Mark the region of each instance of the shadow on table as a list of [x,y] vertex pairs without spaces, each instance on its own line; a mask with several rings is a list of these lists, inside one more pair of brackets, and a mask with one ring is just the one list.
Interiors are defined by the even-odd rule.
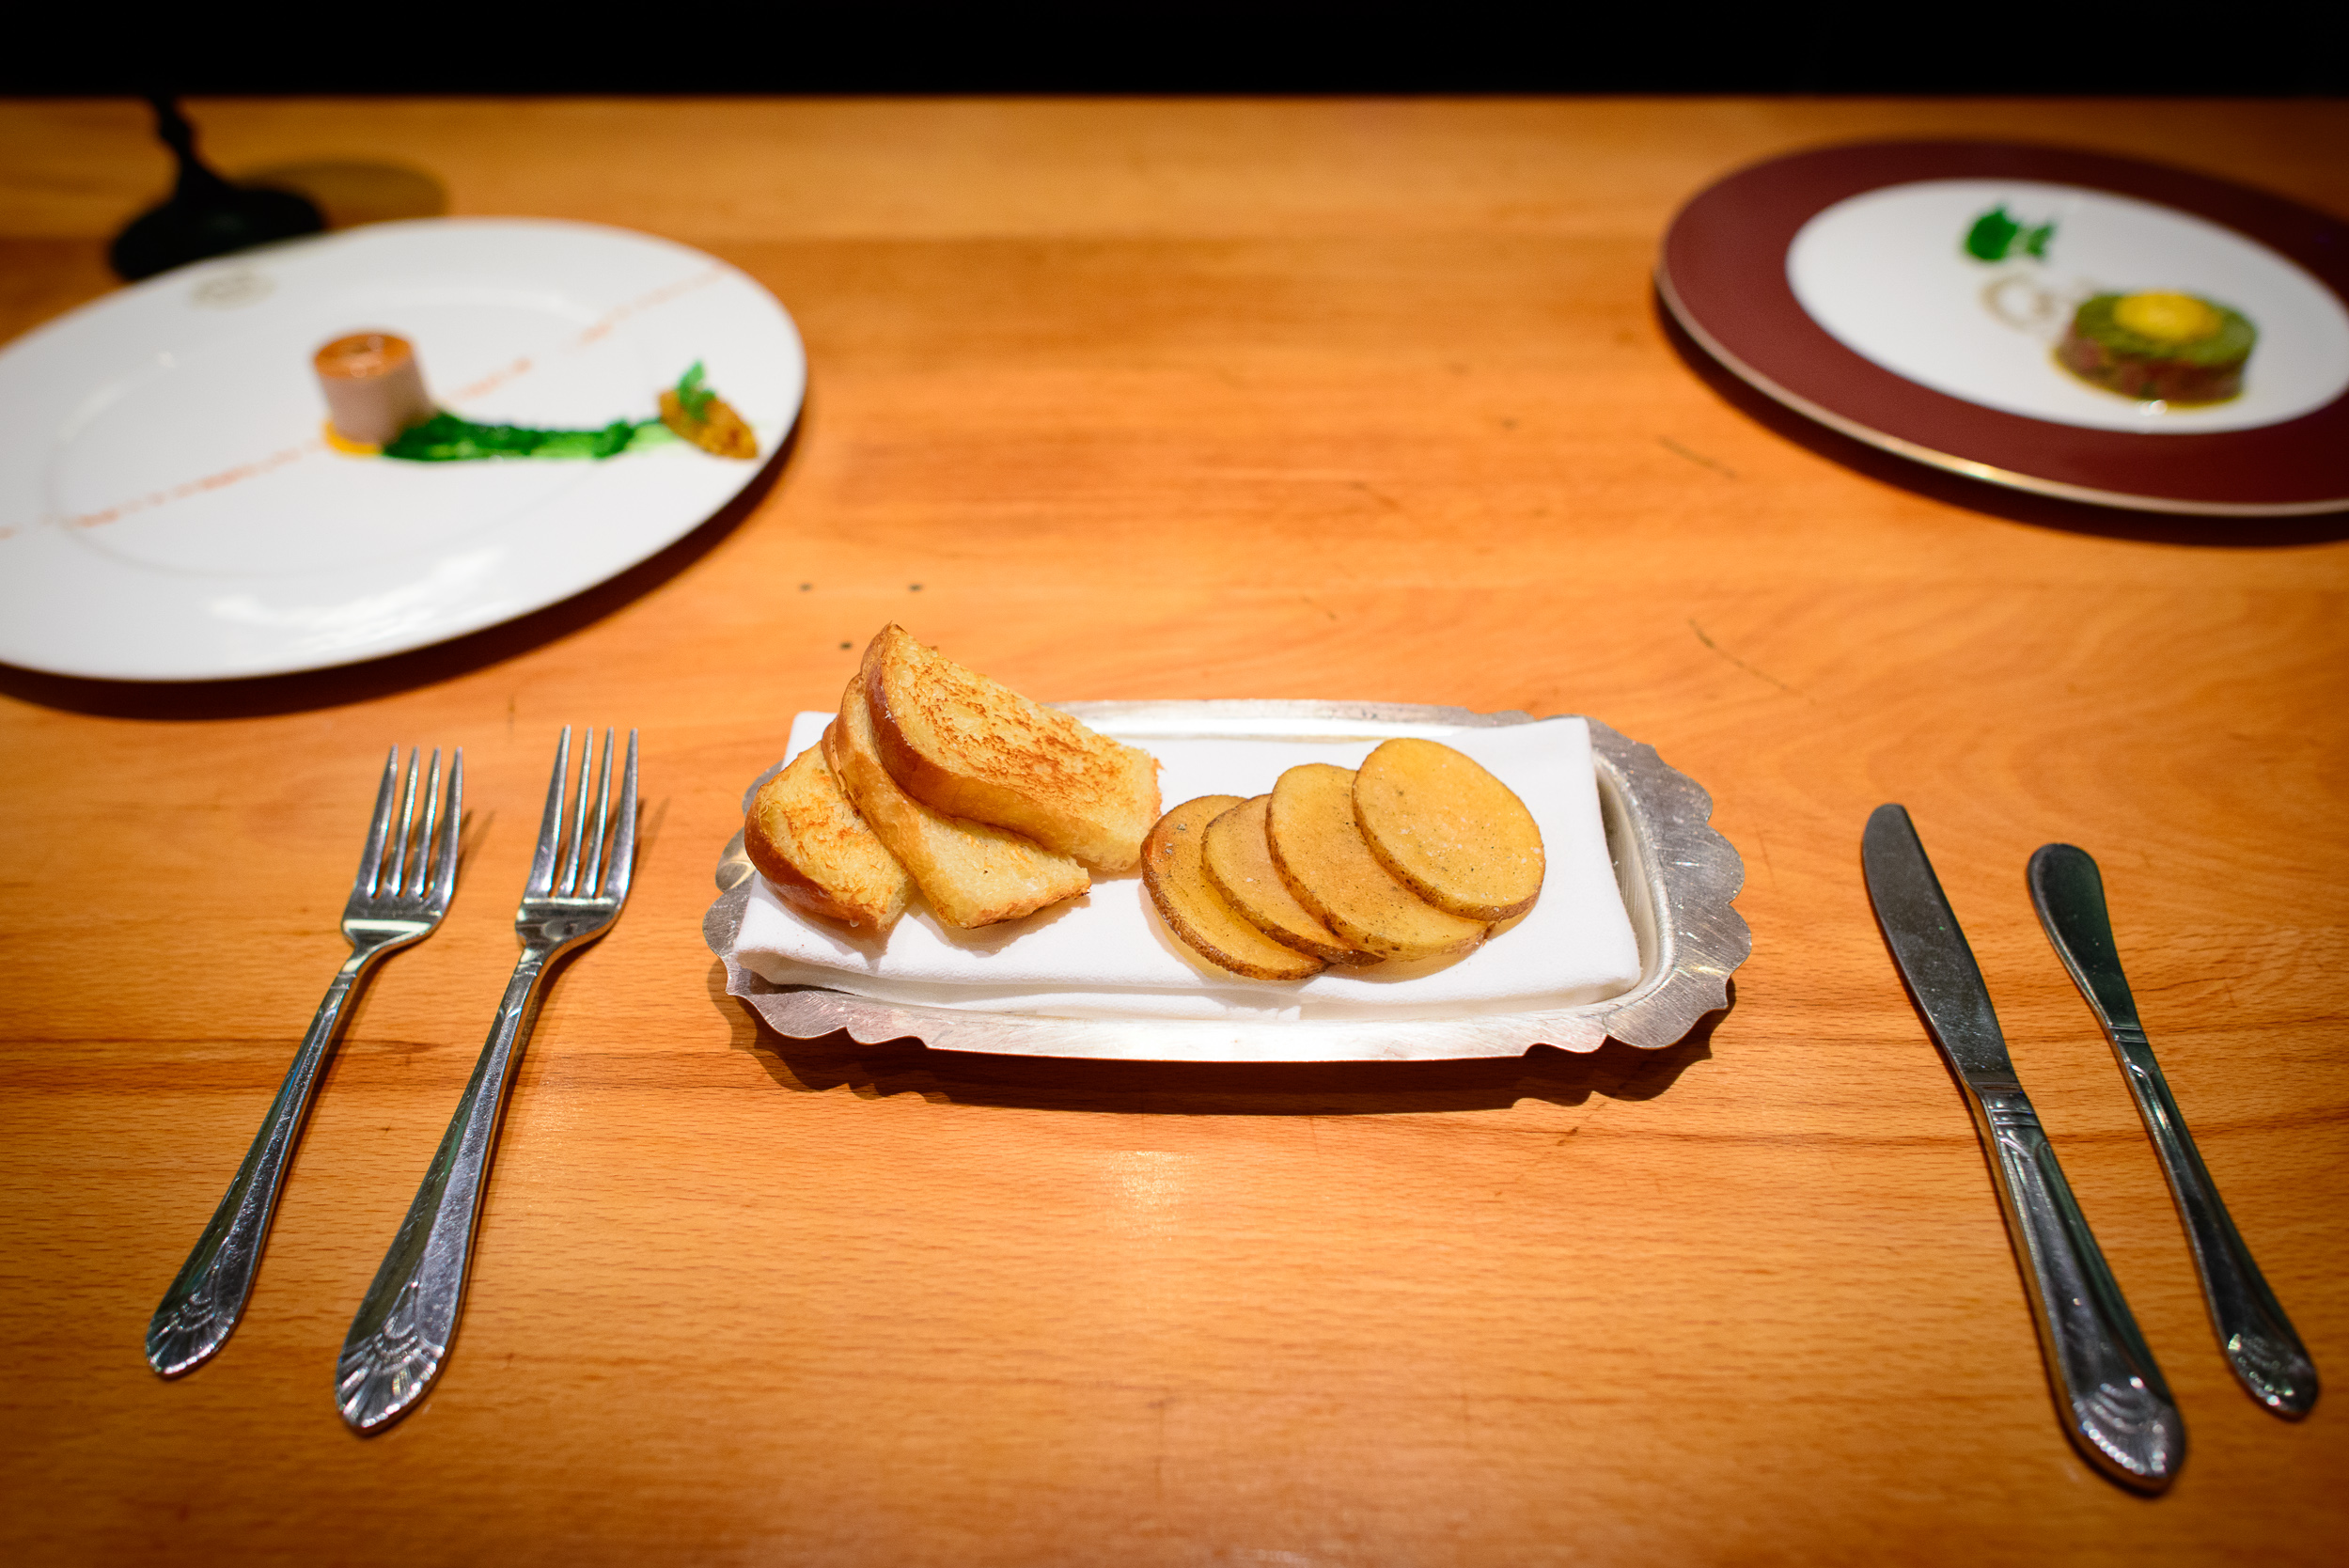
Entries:
[[508,621],[429,647],[360,663],[274,676],[184,682],[111,681],[69,677],[0,664],[0,694],[55,709],[106,717],[161,720],[202,720],[267,716],[361,702],[453,679],[514,657],[582,629],[668,582],[707,555],[765,499],[787,467],[806,417],[803,416],[747,487],[728,504],[684,536],[622,572],[567,599]]
[[1710,1037],[1725,1011],[1710,1014],[1672,1047],[1646,1051],[1610,1040],[1594,1053],[1572,1053],[1539,1044],[1521,1057],[1420,1062],[1194,1063],[1020,1057],[933,1050],[913,1038],[863,1045],[841,1031],[807,1041],[782,1036],[725,989],[724,964],[712,962],[709,995],[730,1024],[732,1048],[748,1051],[781,1088],[796,1092],[821,1092],[845,1086],[866,1099],[913,1092],[932,1102],[1093,1113],[1195,1115],[1380,1115],[1503,1109],[1526,1098],[1575,1106],[1591,1098],[1651,1100],[1667,1091],[1689,1066],[1711,1058]]
[[1873,479],[1948,505],[2029,525],[2113,539],[2201,547],[2268,548],[2312,544],[2349,539],[2349,510],[2305,517],[2200,517],[2134,511],[2044,496],[1982,481],[1899,457],[1810,420],[1756,390],[1715,361],[1686,334],[1653,290],[1650,305],[1660,329],[1688,368],[1726,401],[1784,439]]
[[415,165],[370,160],[317,159],[282,163],[231,173],[239,183],[292,191],[316,205],[329,230],[340,230],[369,224],[436,217],[449,211],[447,186],[436,176]]

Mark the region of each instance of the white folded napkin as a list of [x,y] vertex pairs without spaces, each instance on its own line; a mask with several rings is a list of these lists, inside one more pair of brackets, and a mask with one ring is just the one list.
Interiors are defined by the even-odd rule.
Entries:
[[[788,907],[756,876],[734,949],[739,961],[773,983],[822,986],[889,1001],[1044,1016],[1291,1021],[1445,1017],[1545,1011],[1597,1001],[1628,990],[1639,975],[1637,949],[1604,837],[1587,725],[1577,717],[1488,729],[1373,724],[1345,725],[1356,738],[1324,741],[1269,736],[1168,737],[1104,722],[1100,730],[1151,750],[1161,761],[1162,798],[1167,807],[1209,792],[1248,797],[1269,792],[1285,768],[1312,760],[1354,768],[1388,734],[1434,737],[1473,758],[1513,789],[1533,813],[1543,836],[1547,873],[1538,904],[1517,923],[1461,958],[1328,970],[1300,982],[1247,980],[1204,965],[1166,933],[1138,874],[1096,879],[1088,896],[1011,922],[965,933],[942,924],[919,899],[885,943]],[[789,757],[815,743],[833,714],[803,712],[792,723]]]

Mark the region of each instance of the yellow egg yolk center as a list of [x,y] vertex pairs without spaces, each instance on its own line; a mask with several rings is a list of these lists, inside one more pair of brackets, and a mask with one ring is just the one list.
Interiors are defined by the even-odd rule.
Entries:
[[2213,336],[2223,323],[2218,312],[2201,300],[2177,292],[2153,291],[2127,295],[2113,307],[2116,323],[2136,335],[2166,342],[2184,343]]

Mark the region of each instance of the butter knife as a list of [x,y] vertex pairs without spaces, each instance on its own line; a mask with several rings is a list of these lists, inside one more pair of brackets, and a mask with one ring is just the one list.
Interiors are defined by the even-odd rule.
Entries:
[[1872,903],[1891,953],[1974,1116],[2031,1301],[2044,1363],[2069,1435],[2087,1458],[2110,1478],[2132,1488],[2154,1492],[2169,1486],[2185,1456],[2185,1429],[2174,1401],[2089,1229],[2013,1068],[1978,965],[1903,807],[1885,804],[1871,814],[1863,837],[1863,867]]
[[2311,1360],[2232,1223],[2174,1101],[2143,1030],[2113,940],[2099,868],[2087,852],[2067,844],[2048,844],[2036,851],[2028,865],[2027,883],[2047,935],[2111,1043],[2167,1177],[2197,1265],[2209,1312],[2227,1359],[2252,1398],[2287,1419],[2306,1416],[2316,1399],[2319,1384]]

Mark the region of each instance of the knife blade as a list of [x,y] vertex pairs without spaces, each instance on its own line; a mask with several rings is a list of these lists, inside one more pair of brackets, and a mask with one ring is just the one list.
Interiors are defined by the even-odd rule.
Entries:
[[2081,1213],[2033,1108],[2016,1077],[1981,972],[1905,808],[1888,803],[1872,812],[1862,838],[1863,870],[1873,906],[1892,957],[1973,1114],[2028,1291],[2044,1364],[2068,1436],[2104,1474],[2137,1490],[2167,1488],[2185,1457],[2185,1430],[2175,1402]]

